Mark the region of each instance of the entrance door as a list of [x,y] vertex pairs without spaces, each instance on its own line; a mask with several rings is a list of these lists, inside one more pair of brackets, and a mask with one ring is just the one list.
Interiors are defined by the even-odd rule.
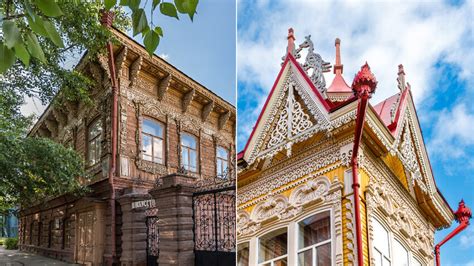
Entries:
[[146,224],[147,222],[147,266],[156,266],[159,264],[157,263],[159,252],[159,245],[158,218],[156,217],[147,217]]
[[93,251],[94,247],[93,242],[93,237],[94,233],[93,231],[94,215],[93,211],[84,212],[79,214],[78,224],[77,253],[77,262],[83,264],[88,265],[92,265],[93,261]]

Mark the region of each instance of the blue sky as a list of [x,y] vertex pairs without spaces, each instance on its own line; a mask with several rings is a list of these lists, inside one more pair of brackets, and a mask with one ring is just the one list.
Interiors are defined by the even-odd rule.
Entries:
[[[474,209],[474,106],[472,102],[474,95],[474,74],[471,66],[474,61],[474,33],[473,29],[474,1],[425,1],[417,3],[410,1],[399,3],[387,1],[374,1],[363,3],[359,1],[242,1],[238,2],[237,46],[238,118],[238,151],[242,150],[280,68],[281,57],[285,53],[287,28],[295,28],[296,43],[300,43],[305,35],[311,34],[317,51],[327,61],[334,62],[334,41],[337,36],[341,39],[341,49],[345,80],[349,83],[360,66],[367,60],[380,83],[372,101],[372,105],[397,92],[396,77],[398,64],[404,64],[407,80],[411,85],[420,121],[437,185],[453,209],[457,208],[458,201],[462,198]],[[441,247],[442,265],[474,265],[474,225]],[[454,223],[451,228],[437,232],[435,238],[436,244],[458,224]],[[333,80],[329,74],[327,80]]]
[[[187,15],[182,15],[179,21],[174,18],[159,15],[159,10],[155,11],[154,23],[162,27],[164,35],[155,53],[163,58],[176,67],[232,104],[236,104],[235,84],[236,76],[236,3],[232,0],[212,0],[208,1],[200,1],[197,8],[197,12],[192,23]],[[21,109],[24,114],[41,114],[45,107],[37,100],[27,99],[27,104]],[[142,43],[141,35],[137,35],[134,39]]]

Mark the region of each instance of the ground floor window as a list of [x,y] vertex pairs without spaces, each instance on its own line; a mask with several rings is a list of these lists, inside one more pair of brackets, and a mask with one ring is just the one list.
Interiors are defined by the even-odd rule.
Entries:
[[247,242],[240,244],[237,247],[237,266],[249,266],[249,243]]
[[268,266],[276,266],[287,265],[287,242],[288,236],[287,229],[286,227],[274,231],[267,234],[259,238],[259,242],[258,257],[259,265]]
[[372,217],[372,228],[373,232],[372,247],[372,256],[376,266],[388,266],[392,265],[401,266],[420,266],[425,265],[413,256],[412,252],[408,249],[398,240],[394,237],[393,233],[389,230],[380,222],[376,219]]
[[298,223],[298,265],[307,266],[327,265],[331,265],[331,239],[330,216],[330,212],[323,212],[307,218]]
[[307,266],[313,266],[332,265],[334,262],[334,240],[333,215],[331,210],[327,209],[303,217],[287,223],[282,227],[263,233],[250,239],[246,242],[237,244],[237,266],[255,265],[262,266],[284,266],[288,265]]

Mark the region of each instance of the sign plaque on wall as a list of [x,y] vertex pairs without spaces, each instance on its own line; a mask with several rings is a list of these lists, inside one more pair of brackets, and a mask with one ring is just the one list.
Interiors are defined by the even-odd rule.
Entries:
[[155,200],[144,200],[140,201],[132,202],[132,209],[140,208],[144,207],[148,209],[150,208],[154,208],[156,205],[156,204]]

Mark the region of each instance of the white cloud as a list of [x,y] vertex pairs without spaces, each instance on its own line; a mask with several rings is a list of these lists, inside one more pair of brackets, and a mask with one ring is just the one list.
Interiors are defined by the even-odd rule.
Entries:
[[165,60],[168,60],[169,59],[169,55],[165,53],[163,53],[159,55],[159,57]]
[[466,147],[474,145],[474,114],[470,112],[465,104],[462,103],[455,106],[451,111],[445,110],[442,111],[436,115],[438,117],[433,128],[433,135],[429,143],[429,150],[433,153],[442,156],[446,159],[458,158],[465,155],[468,150]]
[[[439,60],[459,66],[461,70],[460,77],[471,81],[473,77],[471,65],[474,60],[472,49],[472,13],[474,1],[468,1],[461,7],[451,6],[444,2],[422,2],[408,1],[401,3],[382,1],[367,2],[363,5],[358,1],[343,2],[325,1],[289,1],[277,4],[261,1],[254,5],[239,1],[239,13],[249,8],[256,8],[253,12],[259,16],[246,16],[253,19],[249,22],[239,22],[240,26],[238,34],[238,80],[257,84],[267,91],[258,97],[265,98],[273,83],[280,68],[280,57],[284,54],[286,47],[286,34],[289,27],[294,27],[298,45],[310,33],[317,52],[327,61],[334,62],[334,41],[337,36],[341,39],[341,49],[345,80],[350,84],[354,75],[367,60],[379,82],[377,91],[372,101],[377,102],[397,92],[396,83],[397,65],[403,63],[416,102],[420,102],[434,93],[436,74],[434,66]],[[239,88],[241,94],[250,93],[246,88]],[[251,120],[255,121],[258,115],[253,115]],[[260,107],[263,100],[259,99]]]
[[[462,249],[469,249],[473,247],[474,247],[474,227],[470,226],[463,232],[462,233],[459,239],[459,244]],[[471,264],[468,265],[474,265],[474,261],[471,261]]]

